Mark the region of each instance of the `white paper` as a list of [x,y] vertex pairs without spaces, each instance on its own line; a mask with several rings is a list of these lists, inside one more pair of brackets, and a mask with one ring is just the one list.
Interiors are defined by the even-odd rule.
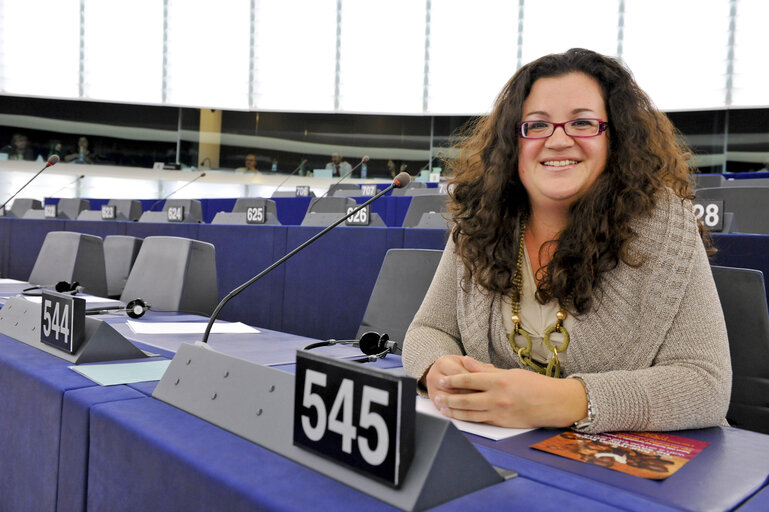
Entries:
[[[98,303],[102,306],[107,307],[115,305],[116,307],[123,304],[118,300],[101,297],[97,296],[85,295],[75,295],[76,298],[81,298],[86,300],[86,304],[93,303]],[[37,295],[32,296],[21,296],[25,299],[31,302],[42,304],[42,297]],[[105,313],[109,313],[109,311],[105,311]]]
[[[129,320],[126,323],[134,333],[139,334],[204,334],[208,322],[140,322]],[[252,327],[246,325],[240,322],[215,322],[210,332],[213,334],[220,334],[259,333],[260,331]]]
[[5,284],[26,284],[26,282],[13,279],[5,278],[0,278],[0,285]]
[[[471,422],[447,418],[460,430],[494,440],[498,440],[518,435],[534,429],[526,429],[506,428],[480,423]],[[434,416],[445,418],[435,406],[429,398],[418,396],[416,403],[416,410],[420,412]]]
[[103,386],[160,380],[170,363],[170,360],[158,360],[156,361],[148,361],[127,363],[69,366],[70,369]]

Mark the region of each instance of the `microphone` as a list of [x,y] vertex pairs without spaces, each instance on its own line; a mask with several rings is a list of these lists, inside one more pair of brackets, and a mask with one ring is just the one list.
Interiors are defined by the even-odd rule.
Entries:
[[153,203],[149,209],[149,211],[152,211],[154,207],[160,203],[160,202],[164,201],[177,192],[182,189],[200,179],[206,176],[206,172],[202,172],[200,175],[173,191],[165,197],[160,199]]
[[313,201],[308,209],[307,213],[310,213],[315,204],[322,199],[342,181],[348,177],[359,167],[364,163],[368,162],[370,156],[366,156],[362,157],[361,161],[354,167],[343,176],[335,183],[328,188],[321,196]]
[[55,192],[49,195],[48,197],[53,197],[61,191],[77,183],[77,182],[85,177],[85,175],[80,175],[80,176],[67,185],[59,189]]
[[7,204],[38,176],[45,170],[59,162],[60,158],[58,155],[54,154],[49,157],[44,167],[39,171],[19,189],[9,198],[0,206],[0,210],[3,210]]
[[307,163],[307,159],[303,159],[299,165],[277,186],[275,190],[276,191],[291,177],[298,171]]
[[411,178],[408,173],[402,172],[396,176],[391,185],[381,191],[364,203],[361,204],[356,208],[339,219],[275,262],[258,274],[233,290],[221,300],[211,315],[203,336],[202,342],[207,343],[210,332],[219,313],[226,303],[249,287],[264,276],[276,268],[335,227],[343,222],[348,218],[367,206],[374,201],[394,188],[401,188],[409,184]]

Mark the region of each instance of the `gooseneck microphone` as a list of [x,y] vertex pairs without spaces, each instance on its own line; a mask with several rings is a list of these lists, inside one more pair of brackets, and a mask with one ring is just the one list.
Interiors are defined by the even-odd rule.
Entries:
[[149,211],[152,211],[156,205],[157,205],[161,202],[166,200],[174,194],[189,185],[202,178],[206,176],[206,172],[202,172],[200,175],[194,178],[172,192],[163,198],[160,199],[153,203],[149,209]]
[[359,205],[353,210],[347,213],[342,217],[275,262],[258,274],[233,290],[221,300],[211,315],[203,336],[202,342],[207,343],[210,332],[219,313],[226,303],[249,287],[264,276],[276,268],[335,227],[392,189],[405,187],[409,183],[411,178],[408,173],[402,172],[396,176],[391,185],[381,191],[365,202]]
[[325,197],[340,183],[345,179],[350,176],[353,172],[363,164],[369,161],[369,156],[365,155],[358,164],[345,174],[336,182],[329,187],[320,197],[312,201],[308,209],[307,213],[310,213],[315,204]]
[[297,172],[307,163],[307,159],[303,159],[300,163],[283,181],[276,187],[275,191],[279,190],[282,185]]
[[0,206],[0,210],[4,209],[7,204],[38,176],[45,170],[59,162],[60,158],[58,155],[54,154],[49,157],[47,161],[45,166],[39,171]]
[[70,183],[59,189],[55,192],[49,195],[48,197],[54,197],[61,191],[77,183],[77,182],[85,177],[85,175],[81,175],[78,177]]

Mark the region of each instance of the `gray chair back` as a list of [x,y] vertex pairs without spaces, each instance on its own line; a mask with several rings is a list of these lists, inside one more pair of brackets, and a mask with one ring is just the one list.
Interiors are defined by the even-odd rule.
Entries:
[[123,290],[120,300],[126,302],[140,297],[150,304],[151,308],[160,311],[182,312],[210,316],[218,302],[218,288],[214,245],[209,243],[179,237],[153,236],[145,238]]
[[167,199],[162,210],[165,212],[172,206],[176,207],[180,206],[184,206],[184,222],[202,222],[202,206],[200,200],[188,199]]
[[311,200],[306,211],[305,215],[312,213],[335,213],[344,214],[347,210],[347,206],[354,206],[358,203],[353,199],[348,197],[322,197],[320,198]]
[[73,232],[54,231],[47,234],[28,279],[30,283],[38,285],[54,285],[60,281],[77,282],[83,287],[85,292],[93,295],[106,297],[108,292],[107,288],[104,253],[102,239],[97,236]]
[[40,200],[28,198],[15,198],[10,208],[11,216],[23,218],[25,213],[30,209],[39,210],[43,209],[42,203]]
[[81,211],[85,211],[90,209],[90,201],[85,199],[71,198],[60,198],[57,207],[57,217],[73,220],[77,219]]
[[137,221],[142,215],[143,211],[141,202],[137,200],[123,199],[110,199],[107,204],[110,206],[116,206],[116,216],[117,220]]
[[402,188],[394,189],[391,194],[394,196],[400,196],[411,195],[411,192],[416,189],[426,189],[427,185],[425,182],[411,181],[407,186]]
[[406,332],[430,285],[443,252],[439,250],[415,249],[391,249],[386,254],[357,334],[357,338],[369,331],[385,333],[402,347]]
[[722,174],[691,174],[690,176],[694,182],[695,188],[709,188],[720,187],[725,185],[727,181]]
[[713,275],[724,314],[729,340],[733,378],[730,406],[726,418],[732,426],[769,434],[769,342],[769,318],[763,273],[757,270],[726,267],[712,266]]
[[424,213],[444,211],[448,197],[447,195],[441,194],[435,195],[413,196],[402,225],[404,227],[417,227]]
[[109,235],[104,238],[103,246],[104,251],[108,296],[112,298],[119,298],[122,293],[133,266],[137,257],[142,244],[142,239],[136,237],[120,235]]
[[724,212],[734,212],[734,220],[740,233],[763,234],[769,234],[769,187],[720,187],[716,188],[709,188],[697,189],[695,193],[697,199],[706,200],[724,200]]

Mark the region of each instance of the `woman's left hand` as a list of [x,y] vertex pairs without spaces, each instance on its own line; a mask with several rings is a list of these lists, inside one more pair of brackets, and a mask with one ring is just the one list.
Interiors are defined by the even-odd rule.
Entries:
[[434,399],[442,414],[455,419],[487,423],[498,426],[518,428],[551,427],[567,427],[587,416],[587,399],[584,387],[578,379],[556,379],[521,369],[499,369],[490,364],[482,363],[468,356],[463,356],[460,361],[468,372],[444,376],[439,383],[439,390]]

